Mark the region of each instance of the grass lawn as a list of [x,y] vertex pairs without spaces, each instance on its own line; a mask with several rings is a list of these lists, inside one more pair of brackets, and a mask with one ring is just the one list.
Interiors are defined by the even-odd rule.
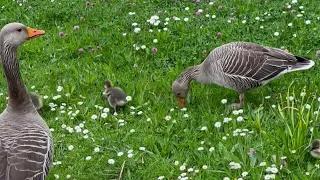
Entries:
[[[10,22],[20,22],[33,28],[46,30],[46,35],[26,43],[19,49],[20,69],[28,90],[37,92],[45,99],[42,114],[52,131],[54,142],[54,163],[48,179],[102,180],[119,178],[129,180],[150,179],[239,179],[320,179],[319,161],[309,155],[309,145],[312,140],[319,137],[320,118],[318,114],[320,106],[319,90],[320,78],[319,59],[315,53],[320,47],[320,15],[319,2],[302,0],[295,4],[288,0],[283,1],[263,0],[217,0],[213,3],[203,0],[199,2],[171,0],[122,0],[97,0],[93,2],[64,0],[21,1],[3,0],[0,4],[0,28]],[[215,85],[203,85],[193,82],[191,91],[188,96],[186,109],[177,108],[177,99],[170,92],[171,84],[186,67],[201,63],[212,49],[226,43],[234,41],[246,41],[274,47],[286,49],[297,55],[311,57],[317,64],[309,70],[290,73],[266,85],[246,93],[246,106],[241,110],[229,110],[226,105],[239,100],[237,93]],[[133,99],[116,116],[105,100],[101,98],[105,79],[110,79],[114,85],[123,88]],[[7,88],[6,81],[1,67],[0,92],[0,110],[6,107]],[[224,99],[228,100],[226,104],[220,102]]]

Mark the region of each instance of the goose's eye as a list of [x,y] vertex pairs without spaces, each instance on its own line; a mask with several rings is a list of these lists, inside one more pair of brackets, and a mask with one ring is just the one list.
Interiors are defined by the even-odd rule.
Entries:
[[180,93],[177,93],[177,96],[180,96]]
[[22,28],[20,28],[16,31],[21,32],[22,30]]

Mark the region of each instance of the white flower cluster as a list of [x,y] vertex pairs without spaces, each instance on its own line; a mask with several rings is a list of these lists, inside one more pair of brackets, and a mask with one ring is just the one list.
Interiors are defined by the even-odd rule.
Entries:
[[231,162],[229,163],[230,169],[240,169],[241,167],[240,163]]
[[148,22],[152,25],[157,26],[159,25],[161,21],[159,20],[159,16],[155,15],[154,16],[150,16],[152,17],[146,21]]

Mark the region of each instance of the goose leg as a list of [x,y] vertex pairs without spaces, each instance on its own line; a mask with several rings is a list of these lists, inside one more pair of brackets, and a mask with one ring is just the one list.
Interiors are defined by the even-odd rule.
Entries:
[[241,108],[244,104],[244,93],[239,93],[239,101],[241,102],[237,103],[233,103],[229,105],[229,108],[233,109],[237,109]]
[[240,93],[239,95],[239,99],[240,103],[239,102],[241,108],[244,104],[244,93]]

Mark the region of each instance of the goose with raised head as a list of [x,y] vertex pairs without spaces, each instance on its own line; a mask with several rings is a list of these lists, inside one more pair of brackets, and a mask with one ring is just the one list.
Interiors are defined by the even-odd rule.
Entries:
[[203,84],[216,84],[226,88],[234,90],[239,93],[239,103],[234,103],[230,105],[233,108],[240,108],[244,103],[244,93],[248,90],[261,86],[278,77],[289,72],[308,69],[314,66],[314,62],[308,58],[296,56],[292,54],[277,48],[268,47],[248,42],[233,42],[221,46],[214,49],[201,64],[187,68],[172,84],[172,91],[179,100],[179,105],[184,106],[185,102],[184,102],[189,90],[191,80],[195,80]]
[[128,103],[127,102],[126,98],[127,96],[125,92],[120,88],[116,87],[112,87],[111,81],[110,80],[106,80],[104,85],[105,91],[104,89],[103,95],[108,101],[110,106],[114,109],[114,113],[115,112],[117,111],[117,107],[122,106],[123,106]]
[[4,26],[0,32],[0,53],[2,61],[2,65],[7,79],[9,97],[7,107],[0,115],[0,180],[32,180],[30,179],[44,180],[47,176],[52,163],[52,140],[50,131],[46,123],[38,113],[34,106],[21,77],[19,69],[19,64],[17,56],[17,52],[19,45],[30,39],[43,35],[46,32],[27,27],[19,23],[11,23]]

